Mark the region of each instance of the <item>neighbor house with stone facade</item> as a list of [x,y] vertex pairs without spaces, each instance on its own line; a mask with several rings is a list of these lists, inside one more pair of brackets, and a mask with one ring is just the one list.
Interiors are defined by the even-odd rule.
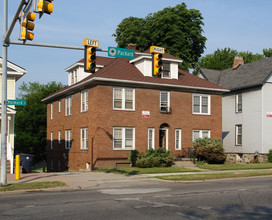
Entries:
[[228,153],[228,160],[232,162],[241,162],[248,163],[253,161],[258,158],[259,161],[267,161],[267,154],[272,147],[272,57],[264,59],[251,63],[245,64],[242,57],[235,57],[233,67],[222,71],[202,68],[198,71],[197,76],[219,85],[230,90],[230,92],[223,94],[222,104],[223,132],[223,143],[226,153]]
[[48,170],[54,171],[71,170],[90,170],[105,167],[114,167],[128,163],[128,158],[130,151],[136,149],[143,152],[150,148],[156,149],[162,147],[172,152],[176,158],[187,156],[187,149],[192,147],[192,142],[197,138],[201,137],[222,138],[222,94],[229,90],[195,76],[178,68],[178,64],[183,60],[168,54],[163,54],[163,71],[160,78],[152,76],[152,56],[148,50],[131,60],[118,58],[96,57],[96,72],[92,74],[84,72],[84,60],[79,61],[66,69],[68,73],[68,86],[54,93],[43,100],[47,105],[47,134],[48,144],[47,148],[48,164]]

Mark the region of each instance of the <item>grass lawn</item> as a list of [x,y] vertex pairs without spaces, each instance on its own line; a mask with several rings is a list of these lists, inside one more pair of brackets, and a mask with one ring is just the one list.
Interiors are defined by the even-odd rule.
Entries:
[[57,187],[66,186],[66,184],[62,182],[58,181],[53,181],[49,182],[49,181],[47,182],[41,182],[23,183],[16,183],[10,184],[6,186],[0,187],[0,191],[7,191],[22,190],[35,189],[52,188]]
[[243,164],[227,164],[229,163],[223,164],[204,164],[198,163],[197,165],[199,168],[211,170],[215,171],[228,170],[236,170],[253,169],[267,169],[272,168],[272,163],[261,163]]
[[200,180],[219,179],[231,178],[244,177],[261,176],[268,175],[272,175],[272,170],[257,170],[255,171],[238,171],[219,173],[209,173],[203,174],[199,173],[197,174],[193,174],[187,175],[189,174],[179,175],[160,176],[156,177],[156,178],[164,180],[181,181],[187,181]]
[[199,172],[199,170],[195,170],[186,168],[174,167],[164,167],[146,168],[128,167],[120,167],[116,168],[104,168],[96,170],[96,172],[114,173],[128,175],[147,174],[166,173],[171,173],[188,172]]

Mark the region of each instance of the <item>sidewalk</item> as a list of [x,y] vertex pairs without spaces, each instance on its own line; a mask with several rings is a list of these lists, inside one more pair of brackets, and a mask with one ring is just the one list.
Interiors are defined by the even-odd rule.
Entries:
[[15,174],[7,174],[7,180],[8,184],[13,183],[22,183],[35,182],[56,181],[60,181],[65,183],[68,187],[60,187],[63,189],[80,189],[97,187],[102,186],[109,186],[113,184],[113,182],[118,184],[130,181],[135,181],[135,179],[145,179],[149,176],[145,175],[140,175],[128,176],[120,174],[107,173],[99,172],[52,172],[50,173],[37,172],[33,173],[24,173],[20,175],[20,180],[15,180]]
[[[7,174],[7,180],[8,184],[13,183],[43,182],[48,181],[59,181],[63,182],[67,185],[66,187],[50,188],[43,190],[69,190],[78,189],[101,188],[126,187],[129,185],[135,185],[144,183],[152,185],[156,181],[162,181],[157,179],[152,179],[152,182],[150,178],[151,177],[169,175],[181,175],[200,174],[215,173],[238,172],[245,172],[252,171],[252,169],[248,170],[237,170],[217,171],[203,170],[203,172],[192,172],[172,173],[152,174],[128,175],[118,174],[99,172],[57,172],[45,173],[41,172],[29,173],[25,173],[20,175],[20,180],[15,180],[15,174]],[[261,169],[264,170],[272,170],[270,169]]]

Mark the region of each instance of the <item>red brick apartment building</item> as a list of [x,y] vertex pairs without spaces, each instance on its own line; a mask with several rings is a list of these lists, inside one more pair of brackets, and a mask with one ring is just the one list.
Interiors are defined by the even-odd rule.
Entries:
[[172,152],[175,157],[187,156],[185,149],[192,146],[192,141],[197,138],[205,136],[222,139],[222,94],[228,90],[202,79],[182,70],[178,69],[178,65],[182,60],[168,54],[163,55],[163,72],[160,78],[152,77],[152,60],[150,52],[146,51],[144,55],[138,55],[132,60],[117,58],[97,57],[97,66],[94,74],[84,72],[83,59],[67,68],[68,76],[68,86],[44,99],[47,104],[47,133],[48,145],[47,149],[48,169],[52,171],[73,170],[90,170],[105,167],[114,167],[127,162],[130,151],[134,149],[144,152],[149,148],[155,148],[164,147]]

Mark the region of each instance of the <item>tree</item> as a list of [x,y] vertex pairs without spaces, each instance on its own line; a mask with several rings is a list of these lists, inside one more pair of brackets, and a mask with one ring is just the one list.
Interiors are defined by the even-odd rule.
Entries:
[[265,57],[272,57],[272,48],[268,48],[270,49],[263,49],[263,53]]
[[222,49],[217,49],[213,54],[209,54],[201,58],[200,59],[196,65],[196,67],[194,73],[200,68],[214,69],[217,70],[224,70],[232,67],[235,56],[242,56],[245,64],[248,63],[252,62],[265,58],[265,56],[261,54],[254,54],[251,52],[239,52],[230,48],[226,48]]
[[20,92],[17,99],[27,100],[27,106],[17,106],[16,109],[17,112],[15,118],[15,153],[26,153],[31,154],[35,156],[35,162],[45,159],[46,155],[46,146],[47,142],[46,131],[46,123],[47,109],[46,104],[41,101],[44,98],[48,96],[58,90],[64,87],[61,83],[52,82],[45,84],[41,84],[38,82],[31,82],[27,83],[23,82],[23,83],[19,88]]
[[199,10],[191,9],[187,9],[185,2],[174,7],[168,7],[153,14],[149,14],[147,17],[143,18],[130,17],[123,20],[118,26],[114,34],[115,40],[118,44],[118,47],[125,47],[130,43],[135,43],[138,50],[143,51],[153,45],[164,47],[166,48],[166,52],[184,60],[181,67],[186,70],[193,67],[204,51],[205,47],[206,37],[202,36],[203,31],[202,26],[204,25],[202,16]]

